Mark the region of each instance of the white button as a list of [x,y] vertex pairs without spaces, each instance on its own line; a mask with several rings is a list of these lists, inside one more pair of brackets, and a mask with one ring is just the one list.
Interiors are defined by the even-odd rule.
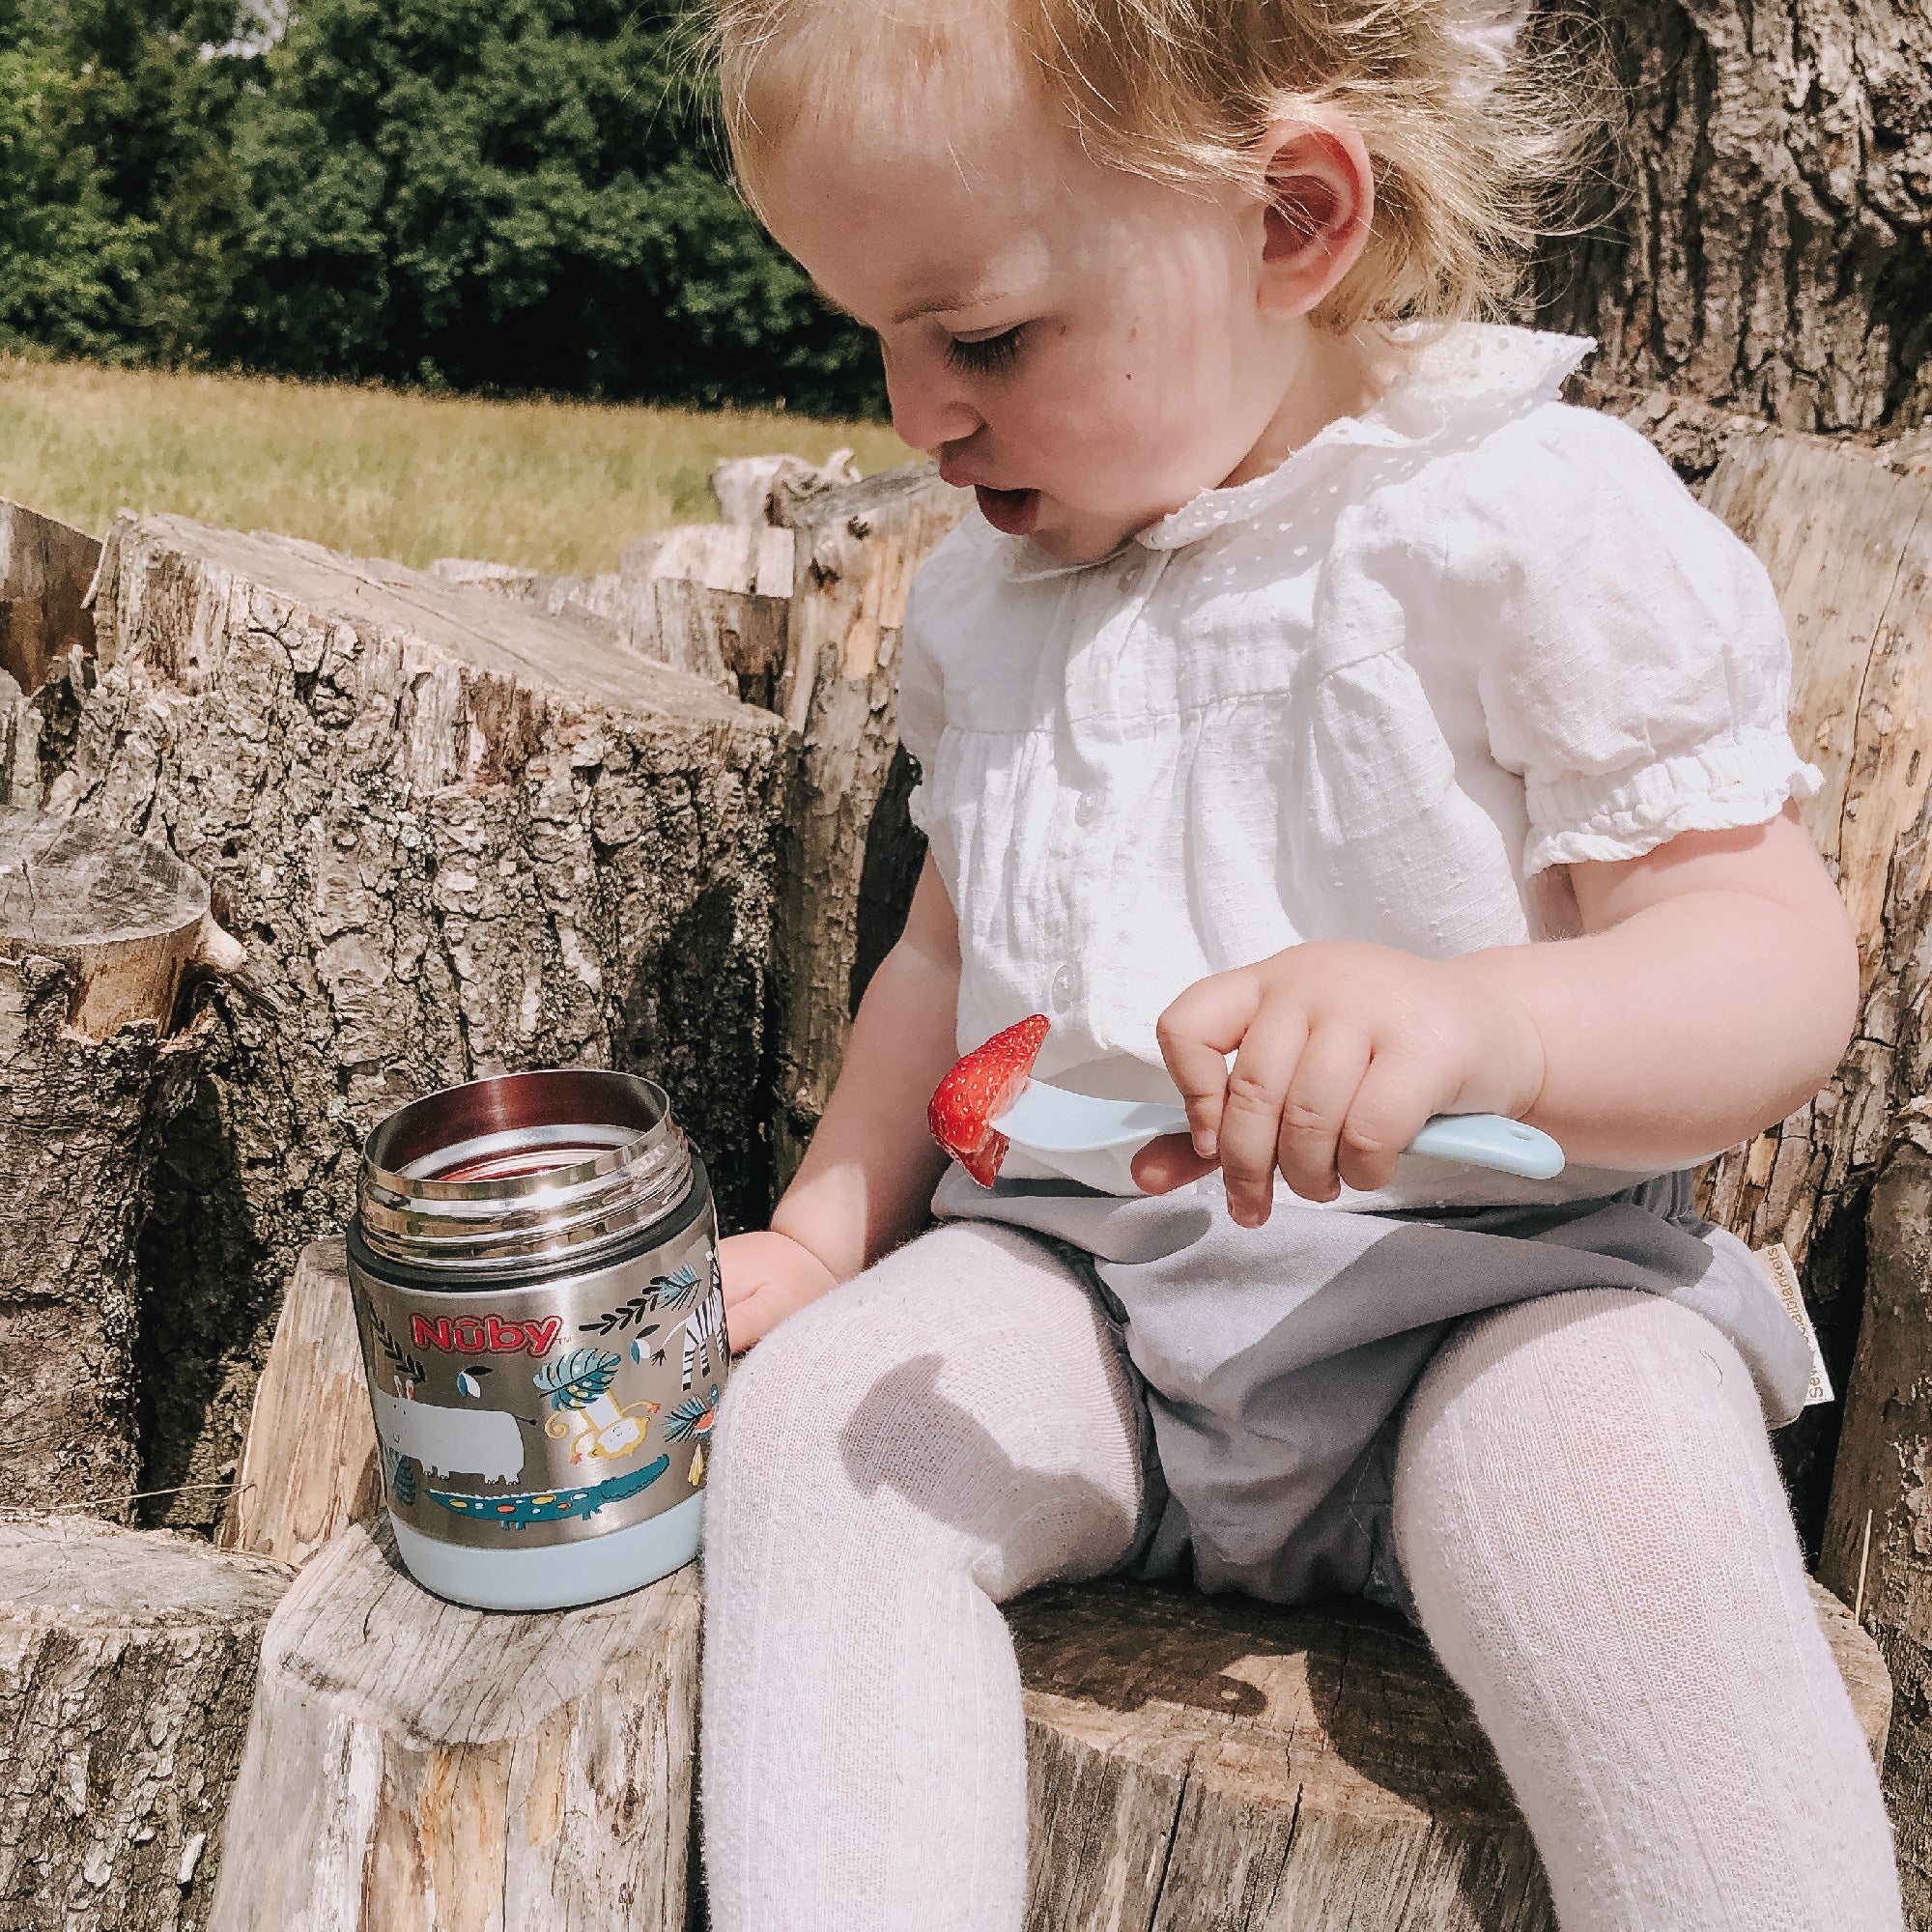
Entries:
[[1102,802],[1101,793],[1096,789],[1090,789],[1079,794],[1075,802],[1074,812],[1076,823],[1084,827],[1092,822],[1100,810]]
[[1064,1012],[1071,1003],[1074,994],[1076,979],[1074,968],[1070,963],[1062,963],[1055,972],[1049,987],[1049,1003],[1054,1012]]

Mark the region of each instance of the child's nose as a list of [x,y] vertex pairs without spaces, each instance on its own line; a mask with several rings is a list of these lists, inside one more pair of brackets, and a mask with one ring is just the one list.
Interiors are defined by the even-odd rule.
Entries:
[[938,357],[891,357],[885,367],[894,430],[908,446],[935,453],[945,444],[965,440],[982,426],[983,420],[957,379]]

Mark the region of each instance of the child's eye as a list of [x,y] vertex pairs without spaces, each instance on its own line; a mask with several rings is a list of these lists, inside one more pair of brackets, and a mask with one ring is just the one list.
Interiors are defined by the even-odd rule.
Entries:
[[970,340],[953,339],[949,342],[946,355],[949,366],[959,372],[979,374],[999,373],[1010,367],[1018,357],[1024,325],[1019,325],[993,336]]

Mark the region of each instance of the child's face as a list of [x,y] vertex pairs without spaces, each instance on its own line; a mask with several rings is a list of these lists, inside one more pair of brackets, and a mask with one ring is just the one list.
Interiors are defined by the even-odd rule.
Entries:
[[1097,165],[1018,87],[943,88],[935,81],[893,115],[799,126],[767,156],[757,181],[772,230],[831,298],[880,335],[895,430],[909,444],[934,454],[947,480],[975,487],[985,517],[1006,532],[1029,535],[1062,562],[1094,561],[1199,492],[1263,470],[1327,418],[1318,399],[1333,388],[1334,341],[1284,307],[1267,272],[1265,206],[1260,195],[1218,185],[1185,192]]

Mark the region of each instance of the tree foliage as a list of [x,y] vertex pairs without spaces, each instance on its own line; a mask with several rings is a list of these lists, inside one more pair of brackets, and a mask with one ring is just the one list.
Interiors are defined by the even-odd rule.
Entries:
[[8,10],[0,13],[0,341],[44,343],[71,354],[107,354],[119,347],[128,293],[138,271],[146,239],[143,225],[116,207],[104,170],[81,135],[78,89],[51,39]]
[[[249,49],[238,0],[0,0],[0,261],[28,265],[13,303],[0,294],[0,326],[66,349],[227,362],[307,375],[696,401],[775,401],[828,412],[876,409],[881,393],[875,353],[770,242],[723,177],[708,105],[675,0],[304,0],[265,48]],[[23,10],[19,32],[5,32],[9,5]]]

